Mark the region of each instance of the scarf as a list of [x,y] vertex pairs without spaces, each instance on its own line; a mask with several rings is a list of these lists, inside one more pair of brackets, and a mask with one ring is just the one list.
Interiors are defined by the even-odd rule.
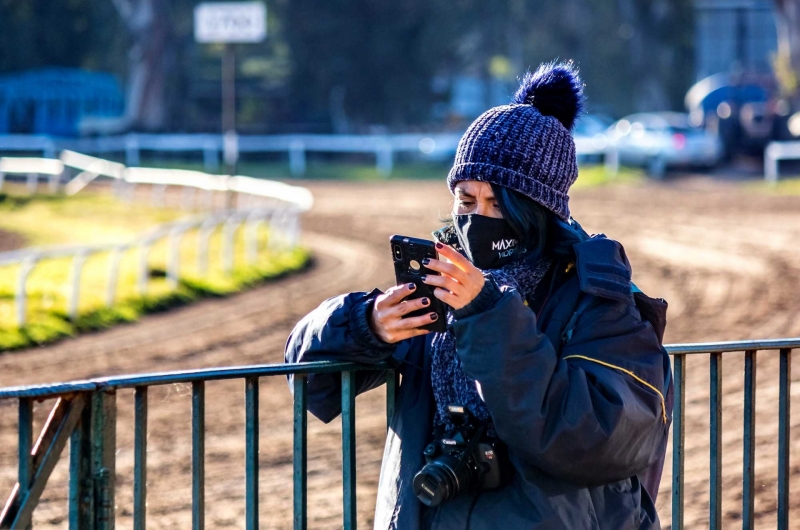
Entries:
[[[495,435],[489,411],[478,390],[476,381],[468,377],[464,372],[462,363],[456,351],[456,340],[452,330],[453,314],[448,313],[448,331],[435,334],[432,341],[432,384],[436,407],[434,425],[436,429],[443,429],[447,432],[453,430],[454,426],[450,419],[447,407],[455,404],[464,406],[478,421],[487,423],[487,433],[491,436]],[[532,302],[535,290],[552,263],[552,259],[536,255],[522,255],[520,259],[497,269],[484,271],[487,281],[494,280],[499,287],[512,287],[520,293],[528,305]],[[433,234],[437,239],[446,244],[453,244],[454,231],[449,227]]]

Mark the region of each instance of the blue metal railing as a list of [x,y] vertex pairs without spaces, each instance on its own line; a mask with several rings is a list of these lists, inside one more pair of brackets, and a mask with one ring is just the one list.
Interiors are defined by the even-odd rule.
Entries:
[[[362,370],[386,370],[387,396],[387,425],[394,411],[395,393],[399,382],[397,374],[384,364],[368,366],[344,362],[316,362],[300,364],[264,365],[133,375],[45,385],[0,389],[0,399],[18,399],[18,481],[0,515],[0,528],[29,528],[34,509],[63,450],[70,440],[69,529],[114,529],[116,426],[116,390],[134,388],[134,433],[133,522],[135,530],[146,528],[148,387],[186,382],[192,386],[192,529],[203,530],[205,507],[205,382],[214,380],[243,379],[245,397],[246,529],[259,528],[258,508],[259,378],[294,374],[293,517],[295,530],[307,528],[307,375],[319,373],[342,373],[343,528],[356,528],[355,373]],[[780,352],[779,388],[778,529],[788,530],[791,354],[800,344],[799,339],[674,345],[666,347],[673,358],[675,393],[673,428],[672,529],[683,529],[684,501],[685,377],[686,355],[708,354],[710,359],[710,489],[710,529],[722,528],[721,485],[722,353],[744,351],[744,461],[742,515],[744,529],[754,528],[754,436],[756,355],[759,350]],[[33,401],[54,398],[58,399],[35,444],[33,434]]]

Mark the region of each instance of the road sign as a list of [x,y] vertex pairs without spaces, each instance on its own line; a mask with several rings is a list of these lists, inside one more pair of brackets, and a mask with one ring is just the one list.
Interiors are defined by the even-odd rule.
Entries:
[[253,1],[249,2],[221,2],[203,3],[196,6],[194,14],[195,41],[202,43],[253,43],[263,41],[266,37],[266,6],[263,2]]

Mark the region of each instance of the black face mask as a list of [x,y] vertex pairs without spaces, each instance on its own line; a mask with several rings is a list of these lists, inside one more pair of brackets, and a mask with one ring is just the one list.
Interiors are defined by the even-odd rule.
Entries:
[[504,219],[491,217],[475,214],[454,215],[454,227],[460,244],[469,260],[477,267],[482,270],[499,268],[515,260],[524,250],[519,245],[517,236],[508,222]]

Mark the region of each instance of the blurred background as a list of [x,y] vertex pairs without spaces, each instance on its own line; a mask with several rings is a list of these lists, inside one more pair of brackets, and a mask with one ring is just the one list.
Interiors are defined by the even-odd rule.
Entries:
[[[666,343],[800,337],[800,0],[267,0],[248,3],[242,19],[225,18],[204,2],[186,0],[0,0],[0,383],[2,387],[146,372],[283,362],[283,346],[295,323],[324,300],[344,292],[386,288],[394,282],[388,238],[395,233],[428,238],[452,205],[444,182],[462,132],[485,109],[509,102],[522,73],[555,59],[578,63],[589,108],[574,130],[581,175],[570,193],[572,213],[590,233],[603,233],[624,243],[639,288],[669,302]],[[800,516],[800,395],[795,390],[791,408],[778,408],[785,389],[800,385],[800,363],[782,365],[777,352],[759,351],[753,438],[747,429],[742,352],[725,353],[722,382],[721,528],[742,525],[744,442],[755,439],[754,529],[778,526],[778,475],[783,471],[791,487],[781,502],[794,529]],[[179,384],[151,387],[147,443],[148,528],[189,528],[192,523],[192,386]],[[209,529],[245,527],[245,416],[241,381],[209,381],[205,433],[206,518]],[[263,377],[260,389],[259,511],[264,528],[292,528],[292,398],[282,377]],[[685,528],[708,528],[711,502],[710,375],[707,355],[686,358]],[[308,419],[308,527],[342,528],[341,425]],[[359,527],[371,527],[386,428],[385,390],[378,389],[357,398],[357,502]],[[134,391],[119,390],[116,408],[116,524],[133,528]],[[0,498],[16,485],[20,422],[17,399],[0,400]],[[69,459],[62,456],[33,515],[34,528],[67,528]],[[671,447],[657,504],[664,528],[671,528]],[[34,405],[34,433],[38,433],[54,404],[51,399]],[[779,446],[779,432],[795,442]]]
[[[227,45],[235,54],[236,131],[245,135],[314,133],[361,134],[461,132],[485,108],[508,102],[520,74],[542,62],[558,58],[577,62],[587,86],[589,114],[577,132],[595,138],[616,120],[635,113],[681,113],[656,116],[638,114],[610,129],[610,140],[619,143],[623,163],[641,165],[657,175],[675,164],[710,168],[736,161],[738,156],[760,157],[769,141],[791,139],[800,134],[797,75],[800,67],[797,7],[795,0],[551,1],[504,0],[490,3],[471,1],[362,1],[276,0],[268,5],[267,37],[260,42]],[[226,45],[195,42],[192,13],[198,2],[188,0],[72,0],[55,4],[42,0],[3,0],[0,9],[0,134],[30,134],[70,138],[138,132],[173,133],[219,133],[223,110],[222,62]],[[660,156],[652,156],[652,144],[662,143]]]

